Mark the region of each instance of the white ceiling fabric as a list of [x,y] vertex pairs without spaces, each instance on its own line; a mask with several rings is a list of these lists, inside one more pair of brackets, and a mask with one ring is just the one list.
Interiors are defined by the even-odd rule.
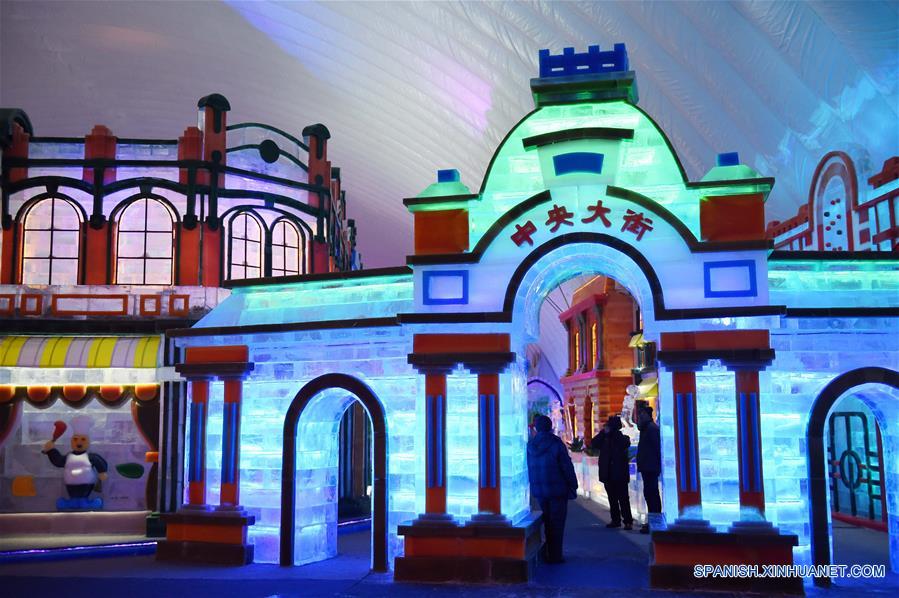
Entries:
[[667,132],[691,179],[698,179],[713,165],[717,152],[739,151],[743,162],[778,180],[768,205],[768,219],[788,218],[805,199],[813,168],[828,150],[843,149],[858,159],[862,175],[878,171],[884,159],[899,153],[899,5],[895,2],[551,2],[411,2],[407,3],[345,2],[22,2],[0,1],[0,105],[25,109],[39,136],[84,135],[95,124],[107,124],[118,136],[174,138],[195,121],[195,100],[211,92],[222,92],[232,104],[229,122],[262,121],[298,135],[306,124],[325,122],[332,134],[330,158],[341,169],[350,217],[356,218],[366,267],[399,264],[411,250],[411,219],[400,202],[433,182],[437,168],[458,168],[466,185],[478,189],[489,159],[508,130],[533,107],[528,80],[537,74],[537,50],[626,43],[638,83],[640,103]]

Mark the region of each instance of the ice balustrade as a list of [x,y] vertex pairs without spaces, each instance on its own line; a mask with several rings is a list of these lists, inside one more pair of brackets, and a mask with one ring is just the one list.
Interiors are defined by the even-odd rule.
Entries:
[[259,145],[268,140],[275,143],[280,151],[289,155],[299,161],[304,162],[308,160],[308,146],[300,140],[285,132],[263,124],[255,123],[238,123],[227,126],[229,150],[249,145]]

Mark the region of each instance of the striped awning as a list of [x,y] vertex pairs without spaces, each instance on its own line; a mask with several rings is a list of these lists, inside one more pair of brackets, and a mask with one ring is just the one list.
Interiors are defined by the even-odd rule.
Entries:
[[158,358],[161,336],[82,337],[68,336],[8,336],[0,338],[0,367],[82,368],[157,368]]

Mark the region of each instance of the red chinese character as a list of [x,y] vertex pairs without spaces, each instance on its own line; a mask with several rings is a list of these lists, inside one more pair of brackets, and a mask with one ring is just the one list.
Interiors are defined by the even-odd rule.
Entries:
[[588,206],[588,211],[592,212],[591,216],[581,219],[582,223],[590,223],[600,218],[602,222],[607,228],[611,226],[611,222],[607,216],[611,211],[611,209],[603,207],[602,201],[598,200],[595,206]]
[[553,224],[553,226],[550,230],[550,232],[556,232],[562,224],[573,226],[573,222],[569,219],[575,215],[571,212],[567,211],[567,209],[554,204],[554,208],[548,211],[548,219],[545,224]]
[[643,213],[637,213],[629,208],[623,218],[624,223],[621,228],[621,232],[630,232],[636,234],[636,240],[639,241],[645,232],[653,230],[652,220],[643,216]]
[[526,242],[533,247],[534,242],[531,237],[537,230],[536,226],[530,220],[523,226],[516,224],[516,232],[511,235],[511,240],[518,246],[520,246]]

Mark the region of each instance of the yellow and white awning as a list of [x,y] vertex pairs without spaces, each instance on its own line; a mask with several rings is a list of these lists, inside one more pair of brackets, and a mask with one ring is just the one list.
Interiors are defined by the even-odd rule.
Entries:
[[155,368],[159,365],[160,336],[116,336],[94,337],[72,336],[8,336],[0,338],[0,367],[13,368]]

